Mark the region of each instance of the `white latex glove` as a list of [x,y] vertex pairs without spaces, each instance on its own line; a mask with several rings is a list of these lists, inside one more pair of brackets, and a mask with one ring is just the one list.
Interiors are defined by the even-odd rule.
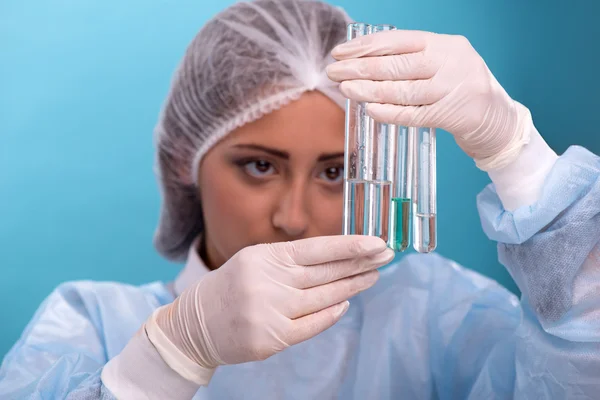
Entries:
[[522,146],[529,142],[530,113],[525,107],[510,98],[494,77],[481,57],[464,37],[426,32],[397,30],[376,33],[358,38],[337,46],[331,53],[338,61],[328,66],[327,73],[332,80],[341,82],[340,89],[345,96],[354,100],[368,102],[367,108],[369,115],[378,121],[406,126],[416,126],[440,128],[453,134],[457,143],[470,157],[474,158],[479,168],[486,171],[501,168],[509,164],[517,157]]
[[207,384],[216,366],[263,360],[293,345],[306,340],[334,325],[346,311],[349,305],[347,299],[372,286],[378,279],[378,268],[390,262],[395,255],[380,238],[366,236],[328,236],[281,243],[257,245],[243,249],[218,269],[207,274],[196,284],[182,293],[173,303],[157,310],[146,324],[148,337],[166,363],[183,377],[200,385]]

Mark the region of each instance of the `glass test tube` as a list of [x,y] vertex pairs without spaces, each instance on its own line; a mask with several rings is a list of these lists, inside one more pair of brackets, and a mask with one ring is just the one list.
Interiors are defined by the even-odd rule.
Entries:
[[[389,215],[391,200],[391,194],[390,190],[393,171],[393,160],[390,160],[390,139],[391,135],[388,129],[378,129],[372,119],[366,113],[366,104],[347,99],[346,107],[344,187],[343,235],[355,234],[377,236],[387,242],[389,238]],[[347,40],[372,33],[372,28],[369,24],[355,23],[348,25]]]
[[427,253],[432,251],[437,247],[436,218],[436,133],[434,128],[425,128],[421,127],[415,128],[410,127],[408,133],[414,135],[413,157],[414,157],[413,209],[414,214],[413,225],[413,246],[415,250],[421,253]]
[[[388,162],[391,169],[390,176],[392,181],[391,194],[391,201],[389,213],[389,232],[388,247],[398,252],[403,252],[410,246],[411,208],[411,202],[410,197],[412,177],[412,147],[409,142],[409,138],[406,126],[402,127],[392,124],[386,124],[375,122],[375,130],[387,135],[388,147]],[[392,25],[376,25],[372,27],[372,33],[393,30],[397,28]]]
[[390,246],[393,250],[403,252],[410,246],[410,240],[412,219],[412,205],[411,201],[413,185],[413,149],[414,135],[409,134],[408,128],[403,126],[398,126],[396,130],[396,139],[394,147],[395,157],[394,175],[392,191],[392,197],[390,225]]

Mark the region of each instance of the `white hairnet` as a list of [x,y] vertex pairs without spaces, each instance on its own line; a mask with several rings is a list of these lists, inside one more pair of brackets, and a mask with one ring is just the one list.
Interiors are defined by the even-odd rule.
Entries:
[[154,241],[155,246],[162,255],[171,260],[182,260],[195,237],[202,231],[202,213],[196,185],[198,165],[201,159],[214,144],[233,130],[285,105],[301,96],[305,91],[318,90],[343,107],[344,100],[335,83],[327,78],[324,67],[334,60],[329,56],[332,48],[345,40],[346,26],[352,21],[343,10],[324,3],[310,0],[257,0],[236,4],[217,15],[204,26],[190,44],[176,74],[156,130],[158,175],[163,197],[159,224]]

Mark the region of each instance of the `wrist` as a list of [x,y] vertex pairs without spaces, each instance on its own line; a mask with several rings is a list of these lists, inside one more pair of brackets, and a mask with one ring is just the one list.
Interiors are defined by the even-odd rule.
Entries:
[[513,211],[520,207],[534,204],[539,199],[545,179],[558,158],[557,154],[551,149],[537,130],[532,121],[529,117],[523,127],[526,131],[523,135],[529,138],[528,143],[522,146],[519,151],[510,162],[502,167],[488,170],[488,174],[495,186],[497,194],[506,210]]
[[[178,323],[173,321],[179,321],[178,316],[174,315],[178,303],[178,299],[173,304],[164,306],[156,310],[150,317],[145,325],[149,340],[154,346],[164,361],[169,366],[180,375],[186,379],[197,384],[204,385],[208,383],[214,373],[216,366],[208,362],[197,362],[199,361],[185,353],[186,349],[188,353],[195,347],[190,344],[186,346],[182,337],[175,335],[175,326],[185,326],[185,322]],[[185,334],[189,330],[185,329]]]
[[144,325],[130,340],[120,354],[110,360],[104,367],[101,374],[102,384],[118,399],[189,399],[193,397],[200,387],[209,381],[200,383],[191,381],[183,377],[166,364],[149,339]]
[[511,99],[507,108],[506,115],[507,122],[493,132],[487,134],[489,140],[506,136],[510,137],[506,144],[491,155],[483,158],[473,157],[478,168],[484,171],[497,170],[502,169],[515,161],[519,156],[523,147],[529,143],[531,139],[531,130],[532,120],[530,111],[523,105]]

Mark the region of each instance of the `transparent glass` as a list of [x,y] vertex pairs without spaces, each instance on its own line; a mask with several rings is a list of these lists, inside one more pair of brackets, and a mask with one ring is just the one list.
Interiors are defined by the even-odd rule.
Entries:
[[[389,238],[389,228],[391,197],[391,189],[394,165],[394,154],[393,147],[395,140],[395,130],[381,124],[376,124],[366,113],[366,103],[347,100],[346,105],[345,144],[344,187],[343,235],[355,234],[377,236],[387,242]],[[373,26],[362,23],[357,23],[348,25],[347,40],[373,33]]]
[[414,166],[413,201],[413,209],[414,213],[413,224],[413,246],[415,250],[421,253],[428,253],[434,250],[437,245],[437,235],[436,230],[437,226],[436,209],[436,133],[434,128],[427,128],[419,127],[417,128],[409,128],[409,134],[415,135],[413,148]]
[[378,24],[372,26],[372,33],[383,31],[394,30],[396,30],[396,27],[392,25],[386,24]]
[[392,200],[390,215],[390,234],[389,247],[396,251],[401,252],[405,251],[410,245],[411,228],[412,218],[412,206],[411,201],[413,174],[413,143],[414,135],[410,135],[407,127],[395,126],[394,161],[394,174],[392,188]]
[[[411,152],[412,148],[408,142],[408,136],[407,129],[393,124],[386,124],[375,122],[375,130],[381,132],[380,135],[386,135],[388,142],[388,161],[392,170],[390,175],[392,180],[390,205],[389,214],[389,230],[388,247],[397,252],[403,252],[410,246],[411,207],[410,195],[412,178],[412,161]],[[383,24],[372,26],[372,33],[395,30],[396,26]]]

